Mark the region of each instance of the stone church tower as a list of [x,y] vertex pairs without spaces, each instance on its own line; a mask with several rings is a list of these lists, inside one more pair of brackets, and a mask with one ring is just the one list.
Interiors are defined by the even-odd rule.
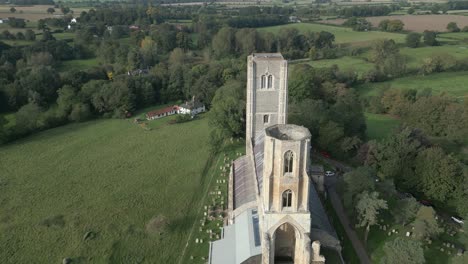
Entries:
[[303,264],[317,264],[324,263],[325,259],[320,253],[320,241],[339,241],[335,239],[321,239],[331,237],[328,232],[331,228],[314,187],[309,180],[310,162],[311,134],[307,128],[287,123],[288,89],[287,85],[288,63],[280,53],[257,53],[248,57],[248,64],[246,114],[246,155],[238,158],[232,164],[229,179],[228,212],[229,222],[223,229],[223,238],[210,244],[209,264],[284,264],[288,263]]
[[282,54],[275,54],[264,53],[260,54],[254,54],[248,57],[247,84],[246,126],[246,133],[247,149],[250,148],[249,140],[254,140],[259,133],[264,133],[264,128],[277,124],[285,124],[287,121],[287,78],[288,72],[287,61],[283,59]]

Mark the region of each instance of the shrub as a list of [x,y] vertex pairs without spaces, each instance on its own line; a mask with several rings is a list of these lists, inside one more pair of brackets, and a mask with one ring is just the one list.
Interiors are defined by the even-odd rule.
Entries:
[[454,22],[450,22],[446,25],[448,26],[446,27],[449,32],[459,32],[460,30],[460,29],[456,23]]
[[413,32],[411,33],[409,33],[406,37],[406,45],[411,48],[416,48],[420,45],[421,41],[421,34]]

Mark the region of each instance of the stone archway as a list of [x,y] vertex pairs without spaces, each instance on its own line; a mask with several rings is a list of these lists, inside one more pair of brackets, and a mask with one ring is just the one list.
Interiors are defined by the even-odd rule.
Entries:
[[274,234],[274,246],[275,244],[274,253],[274,263],[277,264],[295,263],[294,262],[296,251],[297,243],[296,230],[293,225],[286,222],[279,226],[276,230]]

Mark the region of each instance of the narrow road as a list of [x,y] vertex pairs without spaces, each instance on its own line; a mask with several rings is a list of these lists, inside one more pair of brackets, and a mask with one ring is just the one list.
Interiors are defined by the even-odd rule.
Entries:
[[[367,253],[365,248],[354,229],[351,226],[351,222],[348,217],[341,202],[341,198],[335,190],[336,176],[331,178],[326,176],[325,183],[330,200],[333,207],[341,223],[344,228],[347,235],[350,240],[355,251],[360,260],[360,264],[368,264],[372,263]],[[332,166],[339,169],[343,172],[347,172],[352,170],[352,168],[340,162],[327,158],[323,157],[317,153],[313,153],[312,155],[314,159],[317,159],[327,163]]]

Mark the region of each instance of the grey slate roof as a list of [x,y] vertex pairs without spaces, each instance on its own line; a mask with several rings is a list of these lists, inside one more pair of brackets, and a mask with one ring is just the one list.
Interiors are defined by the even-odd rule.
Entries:
[[238,208],[244,204],[255,201],[256,197],[255,190],[255,185],[253,171],[253,165],[250,159],[246,156],[243,156],[234,161],[233,175],[234,193],[234,209]]

